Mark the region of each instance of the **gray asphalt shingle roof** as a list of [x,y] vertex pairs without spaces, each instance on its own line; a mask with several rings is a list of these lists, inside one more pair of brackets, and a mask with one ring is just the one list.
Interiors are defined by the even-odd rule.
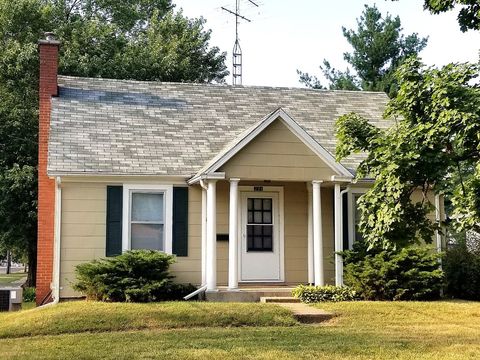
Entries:
[[[137,175],[165,175],[191,177],[242,132],[278,108],[282,108],[321,145],[334,155],[335,147],[334,123],[339,116],[354,111],[364,116],[377,126],[385,129],[392,123],[381,118],[388,98],[384,93],[314,90],[289,88],[253,87],[236,87],[223,85],[147,82],[69,77],[59,76],[59,96],[52,99],[52,108],[48,162],[48,172],[53,175],[72,174]],[[355,169],[362,156],[357,154],[341,163],[350,169]]]

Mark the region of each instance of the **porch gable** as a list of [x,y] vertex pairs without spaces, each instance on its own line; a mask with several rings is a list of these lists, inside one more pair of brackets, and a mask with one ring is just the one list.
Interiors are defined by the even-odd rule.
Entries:
[[352,174],[340,163],[335,160],[334,156],[323,147],[289,116],[283,109],[279,108],[253,126],[242,133],[193,177],[188,183],[194,183],[204,176],[216,173],[221,173],[228,177],[241,177],[242,179],[261,180],[310,181],[314,179],[329,180],[334,177],[354,178]]

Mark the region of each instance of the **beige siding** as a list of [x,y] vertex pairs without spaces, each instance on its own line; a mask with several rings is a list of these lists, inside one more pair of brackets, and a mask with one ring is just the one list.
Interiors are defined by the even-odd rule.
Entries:
[[[62,186],[62,220],[61,269],[61,297],[80,296],[71,289],[71,283],[74,279],[74,269],[76,265],[105,256],[106,202],[106,183],[74,183],[64,182]],[[284,200],[285,282],[290,283],[307,283],[307,227],[308,215],[306,186],[304,182],[274,183],[275,186],[284,186]],[[189,189],[189,228],[188,257],[179,257],[172,267],[172,272],[178,282],[200,284],[201,276],[201,187],[192,185]],[[332,259],[333,255],[333,188],[322,188],[322,213],[326,279],[331,282],[334,275]],[[229,187],[228,182],[220,181],[217,185],[217,234],[228,234],[228,205]],[[226,285],[228,277],[228,242],[217,242],[217,277],[219,285]],[[253,185],[256,183],[242,183],[242,185]]]
[[238,177],[244,180],[273,180],[294,181],[329,180],[331,176],[336,174],[327,165],[294,134],[285,126],[281,120],[276,120],[270,125],[249,144],[225,164],[221,170],[226,173],[227,178],[234,177]]
[[188,220],[189,224],[188,233],[188,257],[178,257],[176,263],[171,267],[176,282],[185,283],[191,283],[197,285],[201,284],[201,226],[202,192],[200,186],[196,186],[192,187],[189,187],[189,201]]
[[61,236],[61,274],[60,279],[61,293],[61,297],[80,296],[71,289],[71,282],[75,280],[74,270],[76,265],[98,258],[105,256],[106,213],[106,185],[95,183],[62,183],[62,213]]
[[[72,290],[71,282],[75,280],[74,270],[76,265],[90,261],[97,258],[105,257],[106,235],[106,183],[79,183],[65,182],[62,186],[62,214],[61,245],[61,297],[68,297],[81,296]],[[201,280],[201,191],[199,187],[189,187],[189,228],[188,257],[177,257],[177,263],[171,267],[178,282],[199,284]]]

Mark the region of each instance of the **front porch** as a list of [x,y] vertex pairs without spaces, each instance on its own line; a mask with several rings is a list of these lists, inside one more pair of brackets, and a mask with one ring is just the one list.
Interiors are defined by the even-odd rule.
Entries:
[[[202,284],[207,286],[207,299],[218,301],[259,301],[260,297],[267,296],[291,297],[291,291],[297,284],[306,283],[318,285],[332,284],[341,285],[343,281],[343,266],[341,257],[335,253],[343,250],[342,189],[345,194],[345,183],[340,182],[315,180],[310,182],[300,181],[256,181],[233,178],[228,181],[213,179],[202,179],[202,240],[201,244],[202,266]],[[267,208],[267,222],[264,213],[262,221],[252,221],[255,216],[259,215],[262,207]],[[264,229],[258,233],[262,235],[270,226],[267,237],[256,236],[259,227]],[[265,242],[258,247],[253,243],[258,240]]]
[[242,291],[242,283],[266,283],[293,286],[304,282],[321,286],[327,283],[343,285],[343,265],[341,257],[337,253],[343,250],[342,196],[347,192],[353,176],[343,165],[335,161],[334,157],[319,144],[284,111],[279,108],[240,136],[213,159],[189,181],[189,185],[200,184],[202,191],[202,232],[201,241],[202,285],[206,285],[207,293],[221,292],[219,286],[225,286],[232,292]]

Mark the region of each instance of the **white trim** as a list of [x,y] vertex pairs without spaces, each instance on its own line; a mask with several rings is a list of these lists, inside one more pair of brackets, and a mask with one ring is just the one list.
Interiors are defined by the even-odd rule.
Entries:
[[351,182],[353,181],[352,176],[344,176],[332,175],[331,177],[331,181],[334,182]]
[[210,172],[212,173],[201,174],[195,176],[186,182],[190,185],[196,183],[203,180],[224,180],[225,178],[225,173],[223,172]]
[[136,191],[155,192],[164,192],[164,206],[165,204],[164,213],[165,218],[164,221],[164,252],[168,254],[172,254],[172,234],[173,212],[173,185],[136,184],[125,184],[123,185],[122,234],[122,251],[124,252],[131,249],[130,228],[131,198],[131,194]]
[[259,196],[263,193],[278,193],[279,230],[279,268],[280,280],[245,280],[241,281],[241,276],[242,272],[241,268],[242,262],[242,241],[238,241],[238,266],[239,282],[253,283],[258,282],[262,283],[267,282],[271,282],[273,283],[285,281],[285,259],[284,222],[285,217],[284,214],[284,190],[283,186],[263,186],[263,191],[253,191],[257,186],[238,186],[239,198],[242,199],[238,204],[238,219],[240,226],[238,226],[238,238],[242,240],[242,229],[243,225],[242,216],[243,197],[249,193],[254,193]]
[[278,119],[280,120],[308,147],[333,170],[347,179],[353,179],[353,174],[341,164],[336,161],[333,155],[329,152],[314,139],[296,122],[282,109],[280,108],[265,117],[259,122],[244,132],[227,147],[215,157],[188,182],[190,184],[197,181],[202,175],[211,173],[216,171],[248,144],[258,135],[273,122]]
[[76,182],[80,181],[85,182],[101,182],[99,183],[107,182],[130,183],[135,184],[140,183],[171,184],[179,185],[183,184],[186,185],[188,180],[191,176],[162,175],[136,174],[101,174],[95,173],[91,174],[87,173],[68,173],[64,174],[58,173],[49,173],[48,176],[51,179],[61,176],[63,182]]

